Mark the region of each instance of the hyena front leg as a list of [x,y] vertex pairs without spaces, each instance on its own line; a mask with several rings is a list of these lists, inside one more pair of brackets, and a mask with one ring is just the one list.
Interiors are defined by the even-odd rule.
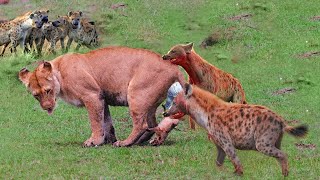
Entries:
[[[224,136],[225,135],[220,134],[220,136],[218,135],[214,135],[211,137],[214,142],[218,142],[217,143],[216,145],[220,147],[225,153],[224,155],[218,148],[218,153],[217,162],[223,162],[225,155],[225,154],[229,157],[235,168],[235,172],[234,173],[238,175],[243,175],[243,168],[241,164],[239,159],[236,154],[236,151],[230,140],[231,139]],[[215,137],[220,137],[218,138]]]
[[220,146],[216,145],[216,146],[218,153],[216,163],[217,166],[222,166],[223,165],[226,154],[222,148]]

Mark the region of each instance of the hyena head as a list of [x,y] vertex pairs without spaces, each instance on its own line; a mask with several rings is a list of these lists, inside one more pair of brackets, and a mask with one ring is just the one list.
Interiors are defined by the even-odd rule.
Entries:
[[28,72],[30,71],[25,68],[21,69],[19,73],[19,78],[32,94],[34,98],[38,100],[42,108],[42,109],[47,111],[49,115],[52,113],[55,107],[56,103],[56,98],[60,91],[60,85],[57,79],[54,77],[53,72],[53,68],[50,62],[43,62],[32,72]]
[[77,29],[79,27],[81,18],[82,18],[83,13],[80,11],[72,11],[68,12],[68,14],[69,21],[72,25],[73,30],[74,29]]
[[48,22],[48,16],[49,10],[38,10],[40,11],[36,11],[31,14],[33,14],[33,18],[32,19],[34,20],[35,26],[36,28],[40,28],[42,27],[44,23]]
[[54,21],[52,23],[53,26],[57,27],[61,27],[61,26],[65,27],[67,25],[68,21],[68,17],[66,16],[58,16],[58,18]]
[[48,22],[49,18],[48,20],[48,13],[51,12],[47,9],[43,10],[39,10],[39,15],[41,19],[41,21],[45,23]]
[[188,43],[190,44],[182,45],[177,45],[173,46],[167,54],[163,55],[163,60],[170,60],[171,63],[179,65],[183,65],[183,64],[187,63],[187,55],[190,54],[193,48],[193,43]]
[[168,111],[167,110],[166,116],[169,116],[174,119],[178,119],[185,115],[185,114],[189,114],[188,105],[188,101],[189,101],[192,94],[192,87],[191,85],[187,83],[184,88],[184,91],[181,91],[174,99],[172,105]]

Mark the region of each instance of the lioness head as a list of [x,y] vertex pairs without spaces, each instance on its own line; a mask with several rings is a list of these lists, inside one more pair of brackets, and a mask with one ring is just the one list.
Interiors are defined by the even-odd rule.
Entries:
[[50,62],[43,62],[32,72],[31,72],[25,68],[21,69],[19,73],[19,78],[32,94],[34,98],[38,100],[43,110],[45,110],[50,114],[52,113],[55,107],[56,103],[56,98],[58,94],[60,91],[60,87],[59,83],[55,77],[53,73],[53,68]]
[[187,60],[187,54],[190,54],[193,48],[193,43],[188,43],[190,44],[182,45],[177,45],[171,48],[169,52],[167,54],[163,55],[163,60],[170,60],[171,63],[179,65],[183,65]]

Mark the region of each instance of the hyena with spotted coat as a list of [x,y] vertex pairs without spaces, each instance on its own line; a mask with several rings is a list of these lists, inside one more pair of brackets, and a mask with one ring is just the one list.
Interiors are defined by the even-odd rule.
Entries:
[[200,126],[207,130],[208,138],[216,145],[218,152],[216,163],[219,167],[223,164],[226,154],[230,158],[235,168],[235,173],[239,175],[243,175],[243,169],[234,149],[249,150],[256,150],[265,154],[276,158],[279,162],[282,168],[282,173],[284,176],[288,176],[288,164],[287,155],[280,150],[282,135],[286,132],[294,136],[299,137],[305,136],[308,130],[307,126],[303,125],[296,127],[288,126],[283,118],[270,110],[264,106],[232,103],[228,103],[207,91],[201,89],[197,87],[186,84],[184,92],[180,92],[174,100],[173,106],[168,110],[168,115],[172,115],[178,113],[182,113],[190,115]]
[[[193,48],[193,42],[185,45],[180,44],[173,46],[168,53],[163,56],[163,60],[170,60],[171,63],[182,66],[185,69],[189,76],[189,82],[198,86],[216,95],[226,102],[229,102],[245,104],[246,102],[245,93],[242,86],[238,80],[230,74],[216,67],[209,63],[195,52]],[[194,124],[190,119],[190,125],[193,130],[194,128]]]

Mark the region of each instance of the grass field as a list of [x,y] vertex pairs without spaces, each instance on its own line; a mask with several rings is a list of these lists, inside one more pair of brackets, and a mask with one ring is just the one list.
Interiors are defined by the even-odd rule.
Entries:
[[[267,106],[290,121],[291,125],[308,124],[310,132],[305,139],[298,139],[285,135],[281,148],[288,154],[290,171],[288,179],[320,179],[320,154],[319,150],[320,118],[320,72],[320,58],[317,53],[302,55],[303,53],[320,51],[320,21],[315,16],[319,15],[320,1],[314,0],[307,1],[291,0],[254,0],[250,1],[240,0],[236,1],[232,0],[217,1],[207,0],[161,0],[115,1],[111,0],[91,1],[80,0],[60,1],[39,0],[23,1],[11,0],[9,5],[0,5],[0,19],[11,19],[26,11],[41,8],[47,8],[51,10],[49,19],[54,20],[58,14],[64,14],[72,10],[81,10],[95,22],[99,28],[102,46],[117,45],[144,48],[163,54],[173,45],[188,42],[195,42],[195,51],[212,64],[234,75],[242,82],[249,103]],[[244,167],[244,177],[234,176],[232,163],[227,158],[223,168],[215,167],[216,150],[214,145],[207,140],[206,134],[203,130],[189,131],[187,122],[181,123],[169,136],[165,144],[159,147],[153,147],[149,145],[126,148],[115,148],[110,145],[93,148],[82,148],[81,144],[90,136],[90,128],[86,110],[76,108],[61,101],[52,116],[48,116],[17,78],[18,71],[26,66],[32,69],[32,63],[41,59],[52,60],[55,55],[46,55],[38,60],[29,55],[24,55],[19,48],[18,56],[12,56],[8,53],[0,59],[0,179],[151,179],[282,179],[281,168],[276,160],[253,151],[236,151]],[[111,111],[115,124],[117,139],[124,139],[130,134],[132,124],[126,107],[113,107]],[[221,37],[216,45],[204,49],[199,47],[202,41],[213,32],[223,33],[232,28],[230,38]],[[284,88],[294,88],[295,92],[277,95],[273,95],[275,91]],[[122,2],[128,5],[123,8],[112,9],[111,5]],[[87,48],[82,48],[80,52],[88,52]],[[302,143],[301,147],[295,144]]]

